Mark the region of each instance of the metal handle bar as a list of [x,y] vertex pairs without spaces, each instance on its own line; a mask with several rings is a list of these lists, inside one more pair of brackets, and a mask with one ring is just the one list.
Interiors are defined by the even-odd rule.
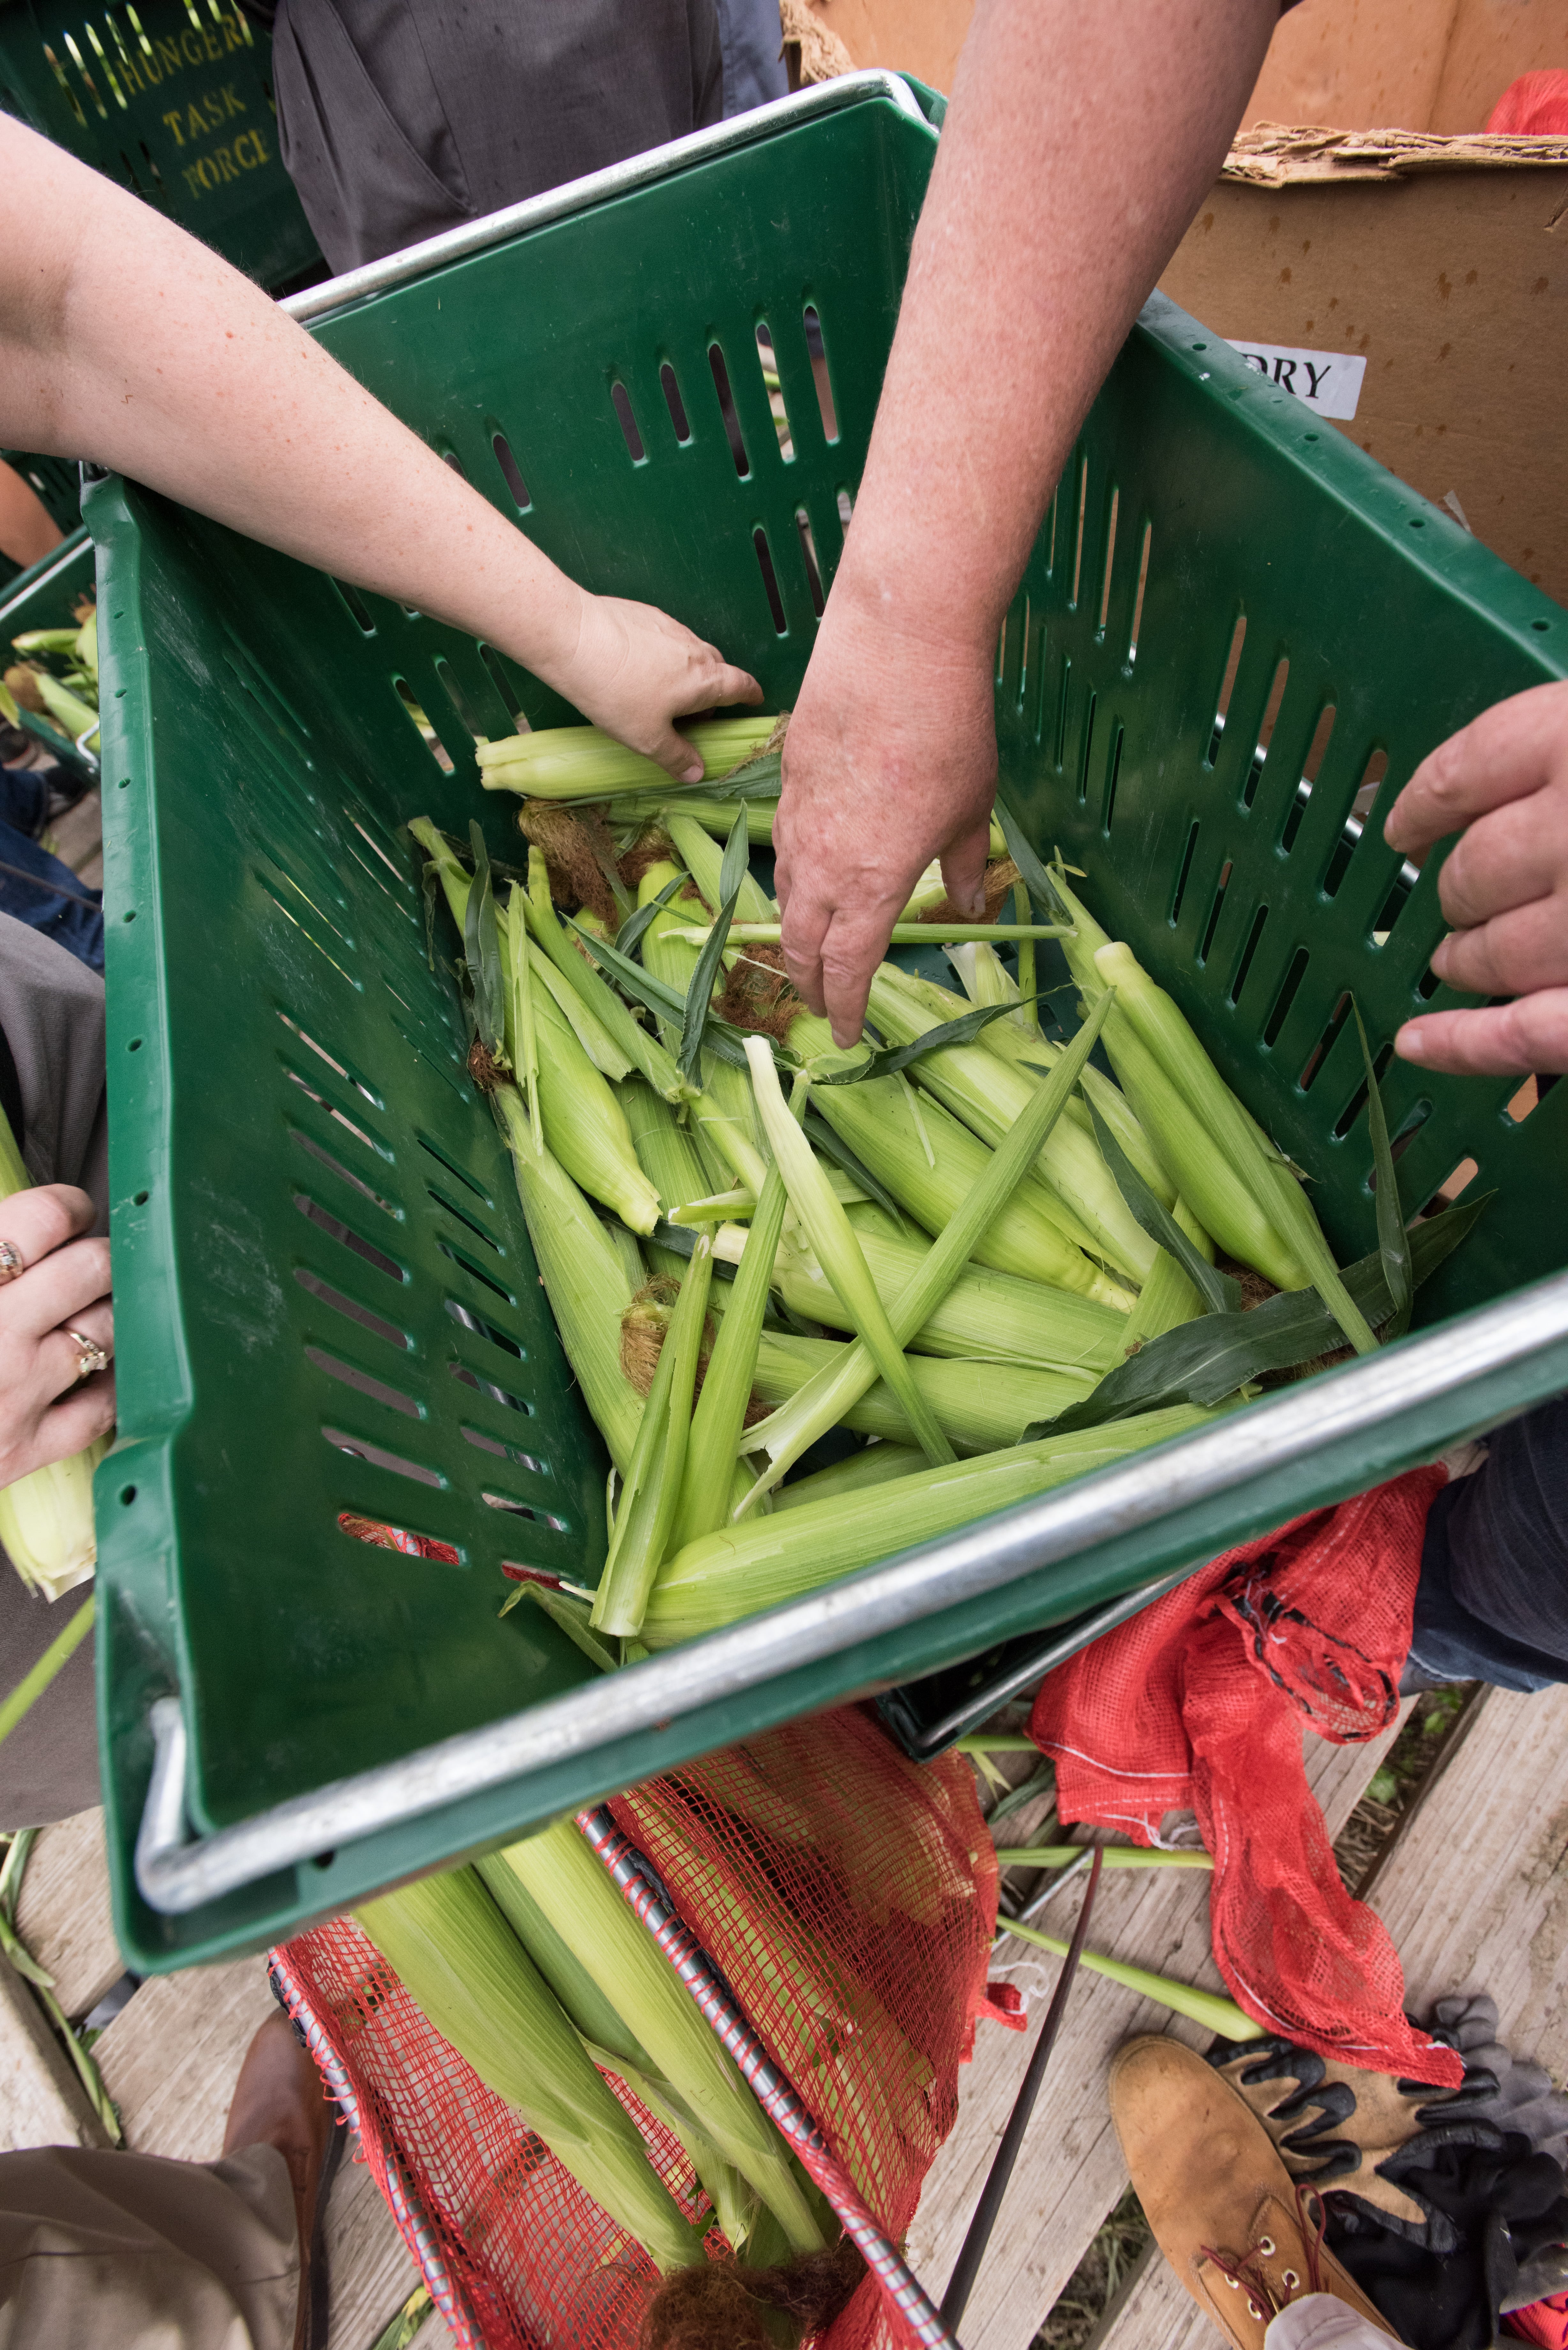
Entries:
[[905,79],[888,69],[867,69],[816,85],[659,146],[405,248],[286,298],[278,307],[299,322],[313,319],[352,301],[374,296],[504,241],[673,175],[686,168],[766,139],[800,123],[872,99],[887,99],[934,139],[935,135]]
[[604,1742],[664,1726],[701,1708],[980,1596],[1360,1434],[1365,1435],[1568,1340],[1568,1273],[1561,1273],[1420,1336],[1268,1398],[1189,1437],[1064,1487],[1000,1516],[533,1708],[330,1784],[197,1841],[187,1841],[183,1798],[187,1737],[178,1700],[158,1700],[150,1711],[156,1758],[137,1847],[136,1879],[150,1907],[180,1915],[277,1871],[529,1773],[589,1754]]

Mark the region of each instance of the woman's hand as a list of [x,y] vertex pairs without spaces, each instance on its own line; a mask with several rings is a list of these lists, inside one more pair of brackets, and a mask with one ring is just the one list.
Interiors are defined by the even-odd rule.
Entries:
[[87,1236],[96,1214],[88,1193],[67,1184],[26,1190],[0,1201],[0,1242],[8,1244],[25,1269],[0,1285],[0,1487],[80,1451],[113,1426],[116,1408],[113,1367],[80,1377],[81,1347],[72,1331],[113,1355],[109,1241]]
[[1452,930],[1431,957],[1431,970],[1456,990],[1515,999],[1506,1003],[1433,1014],[1406,1024],[1396,1035],[1396,1052],[1418,1066],[1468,1075],[1568,1072],[1568,681],[1536,687],[1494,705],[1424,760],[1396,802],[1384,827],[1388,845],[1408,855],[1460,831],[1438,879],[1439,901]]
[[682,784],[701,781],[702,761],[675,728],[679,717],[729,704],[761,702],[762,688],[749,673],[727,663],[718,650],[658,608],[626,599],[581,593],[581,625],[576,650],[553,682],[596,723],[631,748],[651,756]]

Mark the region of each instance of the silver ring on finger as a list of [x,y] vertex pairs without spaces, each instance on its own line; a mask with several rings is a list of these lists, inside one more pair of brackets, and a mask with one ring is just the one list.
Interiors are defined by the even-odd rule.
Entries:
[[78,1379],[84,1380],[94,1374],[107,1368],[110,1359],[109,1352],[97,1341],[69,1326],[63,1326],[66,1334],[78,1348]]
[[0,1240],[0,1285],[14,1280],[26,1270],[26,1262],[19,1249],[9,1241]]

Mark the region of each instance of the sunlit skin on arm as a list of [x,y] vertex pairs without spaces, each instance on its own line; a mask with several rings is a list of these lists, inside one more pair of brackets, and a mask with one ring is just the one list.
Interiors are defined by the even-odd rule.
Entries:
[[854,518],[788,738],[776,837],[785,960],[797,986],[845,1045],[858,1036],[870,976],[916,876],[939,855],[954,904],[977,912],[996,767],[992,686],[998,631],[1085,412],[1139,309],[1221,165],[1277,19],[1279,0],[980,0],[945,120]]
[[8,191],[8,235],[0,250],[0,436],[7,445],[95,460],[351,583],[404,602],[486,639],[543,679],[603,727],[688,780],[702,772],[670,723],[683,713],[762,696],[753,681],[675,621],[645,605],[592,595],[575,584],[244,276],[156,212],[11,119],[0,116],[0,165]]

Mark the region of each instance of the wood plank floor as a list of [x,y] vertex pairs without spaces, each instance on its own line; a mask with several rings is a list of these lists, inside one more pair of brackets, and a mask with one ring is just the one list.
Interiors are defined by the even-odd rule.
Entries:
[[[1102,1978],[1085,1976],[1075,1988],[1067,2027],[1055,2053],[992,2241],[1007,2252],[988,2262],[976,2282],[962,2327],[965,2350],[1025,2350],[1126,2184],[1126,2172],[1106,2105],[1105,2075],[1112,2053],[1134,2033],[1168,2029],[1198,2046],[1208,2035]],[[1026,2065],[1033,2038],[981,2028],[974,2061],[961,2083],[960,2122],[933,2166],[910,2236],[910,2257],[922,2283],[940,2300]],[[1097,1897],[1091,1947],[1211,1991],[1224,1990],[1210,1952],[1207,1877],[1191,1872],[1127,1872],[1106,1876]],[[1397,1721],[1380,1740],[1360,1747],[1335,1747],[1310,1735],[1304,1744],[1308,1773],[1333,1835],[1338,1833],[1397,1731]],[[1023,1960],[1012,1977],[1032,1991],[1031,2007],[1042,2021],[1056,1962]],[[1073,1897],[1064,1897],[1063,1915],[1072,1918]]]
[[[1364,1889],[1402,1953],[1408,2003],[1419,2014],[1448,1992],[1486,1990],[1498,2001],[1501,2038],[1517,2054],[1535,2056],[1562,2078],[1568,1986],[1568,1687],[1528,1698],[1495,1690],[1485,1691],[1467,1715],[1465,1726]],[[1219,2336],[1155,2251],[1136,2272],[1090,2344],[1090,2350],[1211,2350]]]

